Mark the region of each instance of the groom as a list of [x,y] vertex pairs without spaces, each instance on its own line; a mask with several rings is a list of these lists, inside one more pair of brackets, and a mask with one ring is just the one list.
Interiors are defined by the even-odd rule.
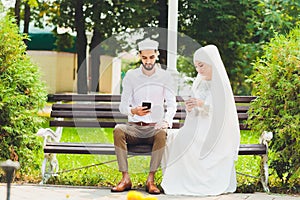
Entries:
[[[172,120],[176,112],[177,107],[175,91],[173,79],[168,72],[160,68],[156,61],[158,57],[158,42],[148,39],[138,42],[139,56],[141,60],[141,64],[138,68],[129,70],[124,77],[122,84],[123,89],[121,97],[121,102],[119,108],[121,113],[128,115],[128,123],[116,125],[114,132],[114,144],[120,172],[122,172],[122,178],[118,185],[111,189],[112,192],[120,192],[130,190],[132,185],[128,171],[127,154],[127,144],[153,144],[152,148],[150,166],[150,171],[146,183],[146,191],[152,194],[161,194],[154,182],[155,174],[160,164],[166,143],[166,132],[167,128],[172,126]],[[150,103],[150,107],[142,106],[144,102]],[[164,102],[166,103],[167,110],[165,113]]]

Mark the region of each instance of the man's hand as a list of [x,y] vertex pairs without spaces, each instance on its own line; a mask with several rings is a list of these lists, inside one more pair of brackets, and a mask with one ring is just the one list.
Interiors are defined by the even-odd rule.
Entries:
[[164,121],[161,121],[157,123],[156,124],[154,128],[157,129],[167,129],[169,127],[168,122]]
[[147,106],[143,107],[141,106],[137,106],[139,107],[133,108],[131,109],[131,113],[134,115],[142,116],[146,115],[150,113],[150,109],[147,109]]

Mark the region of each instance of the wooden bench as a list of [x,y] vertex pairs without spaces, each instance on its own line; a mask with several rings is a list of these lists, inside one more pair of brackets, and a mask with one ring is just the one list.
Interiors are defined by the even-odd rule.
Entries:
[[[59,142],[62,131],[62,127],[85,127],[114,128],[116,124],[127,122],[127,116],[120,113],[119,111],[120,95],[102,95],[56,94],[50,97],[51,101],[56,102],[52,105],[50,127],[58,127],[56,132],[49,133],[49,130],[39,134],[45,138],[44,147],[45,158],[42,168],[42,172],[44,183],[46,180],[45,175],[55,173],[55,166],[52,166],[51,172],[45,172],[46,162],[52,162],[53,165],[58,165],[55,154],[92,154],[115,155],[114,144],[86,143],[73,143]],[[263,138],[261,144],[240,144],[239,151],[239,155],[259,155],[262,157],[261,162],[261,182],[265,191],[269,193],[268,184],[268,154],[267,141]],[[252,96],[235,96],[235,102],[247,105],[237,106],[238,117],[240,121],[240,130],[250,130],[243,122],[248,118],[247,112],[249,108],[248,104],[256,98]],[[178,103],[177,111],[175,117],[174,116],[173,128],[176,129],[180,128],[183,124],[186,114],[185,108],[183,104],[183,99],[178,95],[176,99]],[[128,147],[129,155],[150,155],[152,145],[129,145]]]

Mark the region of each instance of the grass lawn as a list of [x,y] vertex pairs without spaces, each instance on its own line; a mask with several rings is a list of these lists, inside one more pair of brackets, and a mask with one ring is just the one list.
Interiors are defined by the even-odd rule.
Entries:
[[[115,185],[119,181],[121,177],[116,160],[116,156],[102,155],[84,155],[62,154],[58,154],[57,157],[59,161],[60,172],[58,176],[51,178],[48,183],[58,184],[77,185],[109,186]],[[92,142],[99,143],[113,143],[112,129],[80,128],[64,128],[61,140],[63,142],[86,142],[88,143]],[[260,156],[239,156],[236,165],[238,184],[242,191],[250,191],[254,190],[259,180],[239,174],[239,173],[248,174],[255,176],[259,175],[259,170]],[[148,173],[150,158],[149,156],[136,156],[128,159],[129,165],[129,170],[133,184],[133,187],[143,187]],[[260,133],[255,134],[248,131],[241,131],[241,144],[258,143],[258,140]],[[157,184],[160,184],[162,177],[162,173],[160,169],[156,175]],[[105,164],[101,164],[101,163],[109,162]]]

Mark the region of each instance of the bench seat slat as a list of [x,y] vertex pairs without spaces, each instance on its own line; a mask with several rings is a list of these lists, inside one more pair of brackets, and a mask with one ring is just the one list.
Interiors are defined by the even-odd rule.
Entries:
[[115,152],[113,148],[107,148],[101,147],[103,148],[91,147],[85,147],[79,146],[75,147],[61,146],[45,146],[44,149],[44,153],[52,153],[71,154],[100,154],[111,155],[115,155]]
[[[115,155],[115,149],[113,144],[88,143],[47,143],[45,147],[44,148],[44,153],[49,153],[70,154],[98,154],[111,155]],[[128,154],[131,155],[138,155],[142,154],[146,155],[150,155],[151,153],[152,146],[150,145],[129,145],[128,148]]]
[[[45,147],[44,148],[44,152],[47,153],[51,153],[72,154],[96,154],[115,155],[115,149],[113,144],[88,143],[47,143]],[[241,144],[239,148],[239,155],[259,155],[266,154],[266,148],[267,147],[262,144]],[[128,147],[129,155],[133,155],[142,153],[143,154],[149,154],[151,151],[152,146],[150,145],[128,145]]]
[[52,146],[56,147],[54,146],[70,147],[88,147],[105,148],[114,148],[114,145],[113,144],[97,143],[86,143],[82,142],[82,143],[61,142],[57,143],[53,142],[51,143],[47,143],[47,147]]
[[266,150],[266,146],[262,144],[240,144],[239,151],[239,155],[259,155],[266,154],[267,148]]

